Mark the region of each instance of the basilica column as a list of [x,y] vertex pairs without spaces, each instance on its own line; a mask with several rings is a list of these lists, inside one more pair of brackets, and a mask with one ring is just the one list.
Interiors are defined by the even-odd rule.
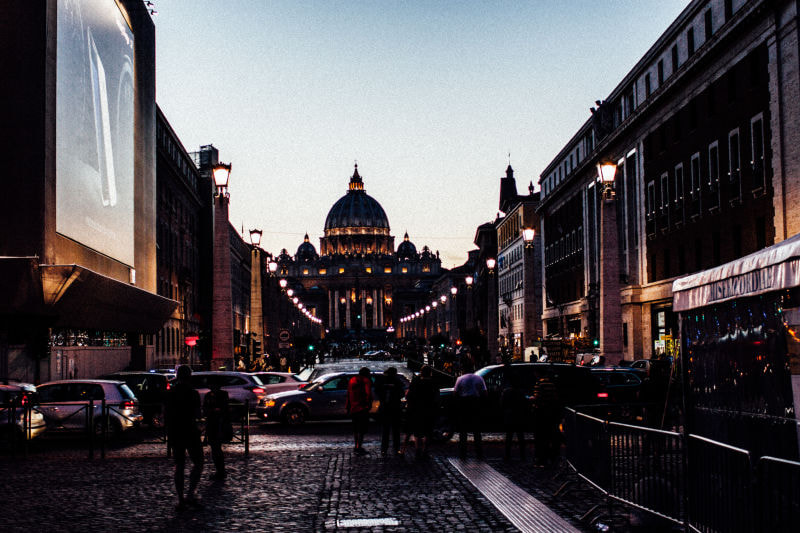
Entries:
[[359,295],[361,300],[361,325],[362,329],[367,329],[368,325],[367,326],[366,305],[366,290],[361,290]]
[[377,302],[378,323],[378,327],[382,329],[384,326],[384,321],[383,317],[384,309],[384,298],[383,289],[377,289]]
[[374,288],[372,292],[373,304],[372,325],[371,327],[376,329],[379,327],[378,318],[379,301],[378,298],[378,290]]
[[345,320],[346,328],[349,329],[351,328],[351,305],[350,290],[347,291],[346,304],[346,315]]

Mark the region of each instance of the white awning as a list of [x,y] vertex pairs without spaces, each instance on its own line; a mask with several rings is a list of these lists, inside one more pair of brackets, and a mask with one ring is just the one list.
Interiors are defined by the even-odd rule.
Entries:
[[681,311],[697,308],[737,298],[759,295],[768,292],[800,286],[800,233],[777,244],[731,262],[675,280],[672,287],[673,295],[673,311]]

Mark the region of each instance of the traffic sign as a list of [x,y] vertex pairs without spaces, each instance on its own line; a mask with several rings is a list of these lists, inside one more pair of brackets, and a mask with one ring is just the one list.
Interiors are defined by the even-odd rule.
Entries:
[[285,329],[281,329],[279,333],[279,341],[284,342],[288,342],[290,339],[290,334],[289,330]]

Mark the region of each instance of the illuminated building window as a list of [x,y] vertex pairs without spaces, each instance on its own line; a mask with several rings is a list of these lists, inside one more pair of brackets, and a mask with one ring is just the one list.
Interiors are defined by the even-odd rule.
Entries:
[[306,268],[304,268],[303,271],[303,275],[307,275],[309,274],[309,270]]
[[325,275],[327,273],[327,269],[326,269],[323,268],[319,270],[319,274],[321,275]]
[[338,271],[340,274],[344,273],[345,269],[342,267],[340,267]]
[[402,267],[402,273],[408,273],[408,267],[404,267],[406,266]]
[[384,267],[384,273],[390,273],[392,272],[392,268],[387,266],[388,267]]
[[430,272],[430,266],[428,265],[424,265],[422,269],[423,272]]
[[372,272],[372,267],[366,267],[366,269],[365,269],[367,274],[371,274]]

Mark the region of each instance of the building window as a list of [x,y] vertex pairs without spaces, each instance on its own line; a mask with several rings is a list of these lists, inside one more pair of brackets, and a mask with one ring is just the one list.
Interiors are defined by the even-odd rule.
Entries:
[[752,158],[751,162],[753,185],[754,189],[764,188],[765,184],[764,144],[763,127],[763,116],[759,114],[751,120],[751,148]]
[[662,219],[662,223],[664,228],[668,227],[669,223],[669,176],[667,172],[661,175],[661,184],[660,191],[661,195],[660,212]]
[[694,31],[693,26],[687,30],[686,36],[687,40],[687,50],[689,56],[693,55],[695,51],[695,46]]
[[649,234],[655,234],[655,181],[650,181],[647,185],[647,210],[646,214],[647,232]]
[[303,275],[307,275],[309,274],[309,270],[308,268],[304,268],[303,271]]
[[710,197],[709,208],[711,209],[719,207],[719,154],[718,143],[716,141],[709,146],[708,154],[709,160],[709,165],[708,188],[710,192]]
[[649,72],[645,76],[645,97],[649,97],[651,94],[651,77]]
[[392,268],[390,266],[386,266],[385,268],[384,266],[384,273],[390,274],[392,272]]
[[327,269],[323,268],[319,269],[319,274],[322,275],[326,275],[327,273]]
[[401,270],[401,272],[405,274],[406,273],[408,273],[408,267],[404,266],[403,266]]
[[736,129],[729,133],[728,141],[729,155],[729,183],[730,199],[732,202],[741,200],[740,146],[739,141],[739,131]]
[[423,266],[422,271],[426,273],[429,273],[431,269],[430,270],[430,266],[426,264],[426,265]]
[[691,202],[690,215],[694,217],[700,215],[702,207],[701,194],[700,158],[699,153],[695,153],[691,158],[690,169],[691,191]]
[[684,184],[683,165],[680,164],[675,167],[675,189],[674,202],[676,214],[676,221],[683,222],[684,218]]
[[365,268],[365,270],[367,274],[371,274],[372,272],[372,267],[369,266]]
[[341,274],[345,272],[345,269],[343,267],[339,267],[338,271],[339,273],[340,274]]
[[664,64],[663,59],[660,59],[657,64],[657,80],[660,88],[664,81]]
[[677,44],[674,44],[671,49],[672,71],[673,74],[678,71],[679,63],[678,49]]
[[732,0],[724,0],[724,14],[725,20],[726,22],[731,19],[733,13]]
[[713,33],[712,17],[712,13],[711,9],[707,9],[704,14],[705,36],[705,40],[708,41],[712,37]]

